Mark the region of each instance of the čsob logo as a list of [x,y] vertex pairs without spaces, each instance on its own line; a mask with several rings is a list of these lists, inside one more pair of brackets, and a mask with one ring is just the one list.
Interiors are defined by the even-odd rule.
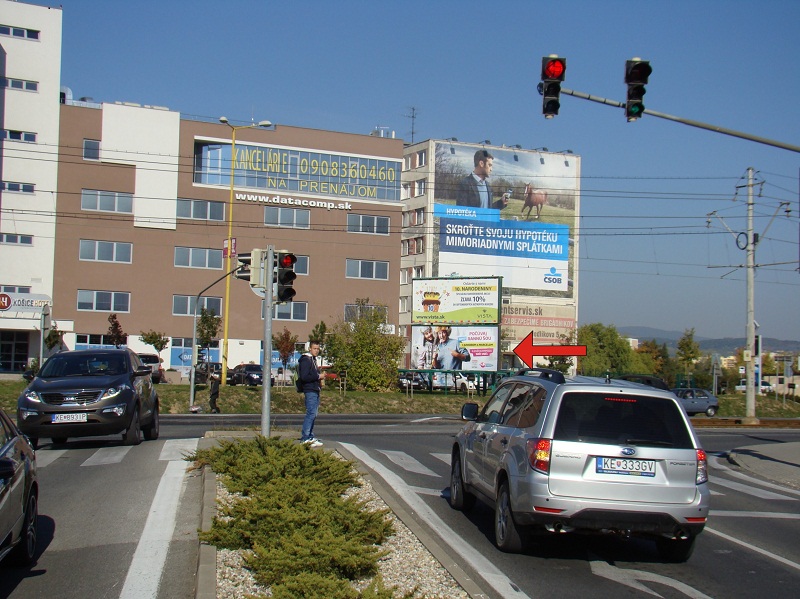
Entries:
[[555,267],[550,267],[549,272],[544,275],[544,283],[559,284],[562,282],[562,273],[559,273]]

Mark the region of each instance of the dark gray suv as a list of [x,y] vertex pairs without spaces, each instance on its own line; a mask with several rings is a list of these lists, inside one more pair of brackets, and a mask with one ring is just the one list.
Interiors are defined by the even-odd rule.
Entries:
[[587,532],[645,536],[654,540],[661,557],[669,561],[686,561],[691,555],[697,535],[704,529],[709,511],[707,459],[688,418],[674,394],[635,382],[582,376],[569,378],[554,370],[530,369],[504,379],[481,410],[477,404],[469,403],[462,408],[462,418],[468,421],[454,439],[451,456],[450,504],[456,509],[468,510],[479,496],[495,507],[495,543],[502,551],[520,551],[527,533],[535,531],[555,533]]

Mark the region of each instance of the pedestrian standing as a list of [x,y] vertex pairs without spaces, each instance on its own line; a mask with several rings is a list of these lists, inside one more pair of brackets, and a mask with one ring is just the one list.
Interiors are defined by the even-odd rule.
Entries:
[[220,410],[217,405],[217,401],[219,396],[220,382],[220,378],[219,374],[213,373],[210,378],[209,394],[209,398],[210,408],[211,413],[220,413]]
[[298,377],[305,401],[306,412],[303,422],[300,441],[313,447],[322,447],[322,442],[315,438],[313,434],[314,423],[319,409],[321,388],[320,383],[322,376],[319,371],[316,359],[320,352],[320,342],[310,341],[309,346],[309,351],[301,356],[298,365]]

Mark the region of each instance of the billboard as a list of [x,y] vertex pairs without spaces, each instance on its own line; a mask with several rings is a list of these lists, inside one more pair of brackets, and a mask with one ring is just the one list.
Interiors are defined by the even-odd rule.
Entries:
[[425,369],[458,370],[478,372],[493,372],[497,370],[499,362],[498,340],[498,328],[493,326],[413,325],[412,333],[411,369]]
[[572,298],[575,261],[574,237],[579,209],[579,161],[578,156],[509,148],[491,148],[454,142],[435,142],[434,228],[438,231],[435,252],[439,257],[433,274],[440,277],[459,276],[481,276],[488,272],[501,277],[504,290],[513,294],[546,297]]
[[465,324],[472,323],[495,324],[500,321],[499,307],[500,303],[501,284],[499,277],[475,277],[477,278],[417,279],[412,280],[412,323],[447,324]]

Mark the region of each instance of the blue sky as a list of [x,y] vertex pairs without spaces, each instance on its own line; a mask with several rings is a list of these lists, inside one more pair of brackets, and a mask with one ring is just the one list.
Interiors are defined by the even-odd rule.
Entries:
[[[652,117],[627,124],[622,109],[562,95],[560,116],[546,121],[537,91],[542,56],[553,53],[568,58],[564,87],[624,102],[624,63],[634,56],[649,60],[653,69],[644,104],[653,110],[800,146],[800,121],[797,117],[800,1],[629,1],[373,1],[139,0],[127,2],[63,0],[63,82],[79,97],[167,106],[186,115],[242,121],[270,119],[273,123],[366,134],[378,125],[411,142],[414,107],[413,140],[454,137],[464,141],[570,150],[582,156],[579,324],[598,322],[619,327],[639,325],[679,331],[694,328],[698,337],[744,337],[746,316],[745,256],[726,227],[738,232],[745,229],[746,168],[757,170],[755,231],[759,234],[755,296],[756,316],[762,336],[799,340],[798,293],[800,154]],[[790,202],[788,217],[780,202]]]

